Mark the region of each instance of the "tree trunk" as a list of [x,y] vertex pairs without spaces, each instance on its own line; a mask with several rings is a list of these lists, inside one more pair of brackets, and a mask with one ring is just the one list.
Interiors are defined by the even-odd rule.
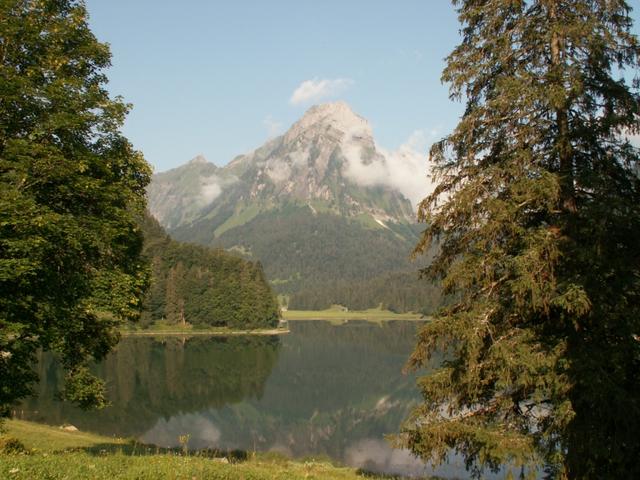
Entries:
[[[572,148],[569,136],[569,100],[566,95],[562,100],[561,104],[556,106],[555,112],[557,132],[556,148],[558,152],[560,180],[560,207],[563,212],[571,213],[576,211],[576,206],[574,182],[574,170]],[[552,31],[551,42],[551,59],[554,81],[564,87],[564,41],[558,31],[558,5],[557,0],[550,0],[549,5],[549,14]]]

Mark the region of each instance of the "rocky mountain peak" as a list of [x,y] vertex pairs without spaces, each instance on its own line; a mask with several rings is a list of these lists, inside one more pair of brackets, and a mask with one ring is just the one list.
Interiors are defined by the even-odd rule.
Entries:
[[412,205],[399,191],[371,179],[386,168],[386,158],[376,147],[369,122],[355,112],[343,101],[312,106],[283,136],[274,138],[250,153],[237,157],[224,167],[217,167],[199,154],[185,166],[154,176],[154,181],[149,188],[149,202],[152,213],[167,227],[174,228],[200,219],[204,222],[218,214],[231,218],[247,209],[253,215],[266,209],[277,209],[283,205],[302,205],[347,217],[367,217],[375,227],[386,228],[385,221],[410,223],[413,219]]
[[316,105],[308,109],[302,118],[294,124],[287,132],[284,137],[284,142],[289,143],[297,139],[302,136],[312,136],[321,133],[326,133],[334,135],[342,138],[345,134],[372,137],[372,133],[370,125],[368,121],[354,112],[347,103],[341,101],[323,104]]
[[197,156],[192,159],[187,163],[191,164],[205,164],[209,163],[205,156],[201,154],[198,154]]

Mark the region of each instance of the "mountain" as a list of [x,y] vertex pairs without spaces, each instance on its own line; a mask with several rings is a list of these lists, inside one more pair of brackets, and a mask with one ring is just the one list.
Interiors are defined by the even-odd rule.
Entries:
[[145,309],[141,321],[143,325],[162,320],[171,323],[188,322],[195,326],[224,326],[241,329],[276,326],[279,319],[279,310],[275,296],[268,283],[259,262],[251,262],[219,249],[182,243],[171,239],[155,219],[147,214],[141,223],[145,238],[144,253],[151,266],[151,284],[145,299]]
[[[328,306],[336,296],[326,287],[339,281],[352,285],[364,284],[379,276],[395,272],[414,272],[410,281],[415,281],[417,266],[409,261],[410,254],[418,239],[419,227],[415,225],[415,214],[411,203],[402,193],[385,182],[385,175],[394,166],[376,146],[369,123],[342,102],[313,106],[284,134],[271,140],[249,154],[238,156],[221,169],[199,157],[178,168],[155,175],[148,191],[150,210],[176,239],[227,248],[263,264],[268,278],[279,292],[307,299],[315,292],[326,292],[312,304]],[[352,300],[342,298],[343,303],[352,303],[377,305],[380,301],[355,288]],[[402,304],[419,306],[423,300],[417,299]]]
[[[162,225],[169,229],[188,223],[195,219],[199,211],[209,204],[209,199],[213,200],[219,193],[220,183],[216,174],[220,169],[213,164],[208,162],[203,156],[199,155],[183,166],[177,169],[155,175],[153,181],[148,188],[148,207],[154,217],[160,221]],[[210,178],[216,180],[210,184],[216,186],[208,187]]]

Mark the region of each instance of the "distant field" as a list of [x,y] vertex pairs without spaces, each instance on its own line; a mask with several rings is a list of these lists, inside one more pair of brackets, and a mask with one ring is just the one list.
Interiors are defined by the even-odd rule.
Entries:
[[[335,466],[325,461],[294,461],[275,454],[243,454],[239,452],[225,456],[223,452],[184,452],[179,449],[162,449],[129,441],[79,432],[69,432],[57,428],[23,421],[11,420],[6,423],[7,435],[0,435],[0,478],[16,480],[50,479],[82,480],[86,479],[101,480],[130,479],[142,480],[169,479],[199,479],[254,480],[263,479],[286,480],[342,480],[373,479],[381,477],[359,474],[355,469]],[[3,451],[7,437],[17,438],[27,449],[22,452],[7,453]]]
[[359,311],[346,311],[336,307],[319,311],[306,311],[294,310],[284,311],[282,315],[285,320],[327,320],[336,323],[343,323],[349,320],[361,320],[375,322],[398,320],[422,320],[426,319],[420,314],[416,313],[405,313],[399,314],[387,310],[377,309],[371,309]]

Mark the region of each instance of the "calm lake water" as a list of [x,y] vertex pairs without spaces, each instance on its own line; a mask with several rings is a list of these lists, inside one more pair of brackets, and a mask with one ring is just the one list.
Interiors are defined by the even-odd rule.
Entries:
[[[189,446],[279,452],[294,458],[330,458],[344,464],[379,472],[418,476],[427,475],[434,472],[406,451],[392,449],[384,436],[397,432],[403,420],[420,400],[414,376],[400,373],[413,346],[419,322],[390,322],[379,325],[356,321],[338,327],[322,321],[290,322],[291,334],[274,337],[218,337],[166,338],[126,337],[109,357],[94,370],[106,381],[112,406],[98,412],[85,412],[54,400],[56,393],[62,386],[62,374],[52,356],[43,356],[38,367],[41,381],[37,389],[38,397],[26,402],[18,416],[55,425],[70,423],[81,429],[111,436],[131,437],[162,446],[179,446],[179,435],[190,434]],[[460,462],[453,459],[451,464],[437,470],[438,476],[468,478]]]

